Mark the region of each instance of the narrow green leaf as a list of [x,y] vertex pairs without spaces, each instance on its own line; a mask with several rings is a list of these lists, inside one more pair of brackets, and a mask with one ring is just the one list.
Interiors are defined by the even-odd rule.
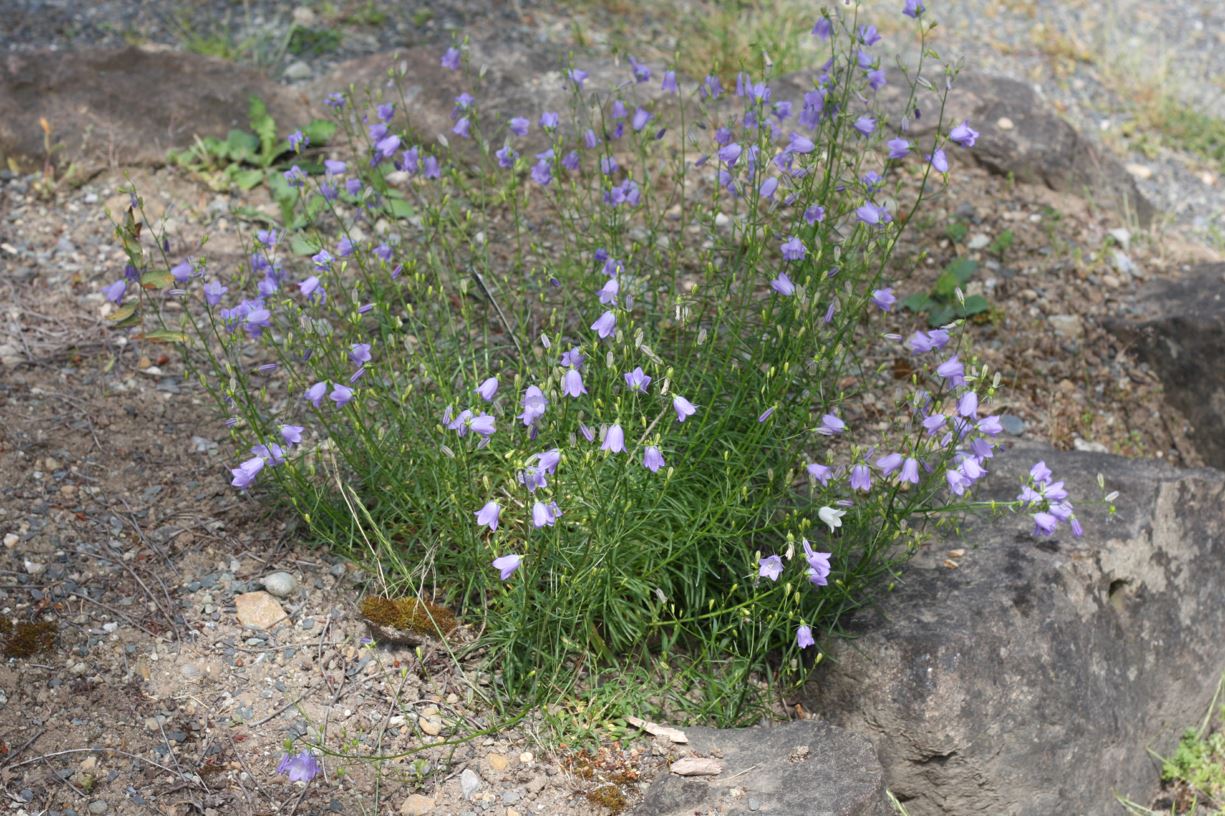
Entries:
[[187,342],[187,336],[185,333],[171,330],[156,330],[144,333],[144,339],[155,342],[162,342],[183,344]]

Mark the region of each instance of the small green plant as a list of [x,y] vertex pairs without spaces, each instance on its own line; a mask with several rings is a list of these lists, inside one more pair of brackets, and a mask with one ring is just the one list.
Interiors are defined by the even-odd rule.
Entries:
[[329,29],[319,29],[300,26],[294,26],[290,33],[287,45],[287,51],[295,56],[317,56],[334,52],[340,47],[341,36],[339,32]]
[[927,315],[929,325],[933,327],[943,326],[959,318],[966,318],[987,312],[990,308],[987,300],[981,295],[959,296],[978,267],[977,262],[970,259],[959,257],[952,261],[943,271],[930,292],[913,294],[903,300],[902,305],[910,311]]
[[988,247],[988,252],[1000,259],[1002,259],[1014,244],[1015,238],[1013,231],[1010,229],[1005,229],[997,235]]
[[[170,161],[204,177],[213,188],[220,189],[237,188],[247,191],[266,183],[284,212],[291,212],[298,198],[298,191],[289,186],[281,172],[289,166],[296,164],[306,173],[315,173],[322,170],[318,163],[301,159],[288,140],[278,138],[277,124],[262,99],[251,97],[248,113],[250,130],[232,129],[224,139],[215,137],[197,138],[195,146],[169,153]],[[306,148],[318,148],[326,145],[336,131],[336,125],[328,120],[316,119],[300,130]]]
[[969,227],[963,220],[954,220],[948,224],[945,230],[945,235],[955,244],[960,244],[964,243],[968,235]]

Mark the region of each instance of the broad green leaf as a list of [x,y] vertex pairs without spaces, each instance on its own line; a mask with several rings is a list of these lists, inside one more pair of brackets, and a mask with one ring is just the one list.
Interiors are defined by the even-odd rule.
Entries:
[[411,203],[403,199],[393,198],[386,198],[385,208],[388,214],[396,218],[404,219],[413,217],[417,212]]
[[249,106],[249,118],[252,130],[258,138],[260,146],[259,157],[261,163],[268,164],[274,159],[277,151],[277,127],[275,121],[269,113],[265,104],[259,97],[251,96]]
[[116,324],[117,328],[132,325],[139,321],[139,304],[135,301],[119,308],[108,316],[109,320]]
[[917,312],[925,311],[935,305],[933,300],[927,295],[923,293],[915,293],[902,300],[902,306],[907,309]]
[[151,288],[159,290],[167,288],[173,283],[173,278],[167,270],[161,269],[150,269],[141,275],[141,285],[147,288]]
[[310,139],[310,146],[315,147],[326,145],[335,133],[337,126],[334,122],[324,119],[317,119],[312,121],[302,128],[302,133]]
[[969,316],[985,312],[989,310],[989,305],[986,299],[981,295],[972,295],[967,297],[961,311],[965,316]]
[[952,321],[956,316],[952,306],[939,305],[930,312],[928,321],[930,327],[938,327],[946,324]]
[[228,158],[235,162],[255,163],[258,159],[259,152],[261,145],[259,140],[255,135],[241,130],[234,129],[229,132],[225,144]]
[[970,278],[977,269],[977,262],[968,258],[956,258],[946,267],[945,271],[953,275],[958,281],[960,285],[964,285]]
[[295,254],[305,256],[314,255],[321,249],[321,245],[317,241],[299,233],[291,236],[291,249]]
[[149,341],[185,344],[188,338],[185,333],[171,330],[156,330],[144,333],[144,338]]
[[238,172],[234,174],[234,181],[237,186],[244,191],[248,191],[253,189],[263,182],[266,173],[261,169],[246,169]]

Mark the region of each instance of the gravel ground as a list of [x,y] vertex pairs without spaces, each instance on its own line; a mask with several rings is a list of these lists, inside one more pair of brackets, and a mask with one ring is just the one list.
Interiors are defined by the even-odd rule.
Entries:
[[[240,257],[242,227],[228,213],[238,200],[209,191],[178,169],[107,172],[80,188],[39,195],[31,178],[0,173],[0,533],[0,613],[7,626],[44,623],[45,630],[22,629],[41,650],[0,662],[0,778],[15,813],[309,813],[562,814],[607,813],[586,797],[614,777],[631,801],[665,756],[658,745],[612,746],[596,760],[544,748],[532,721],[456,748],[382,764],[326,758],[327,782],[297,787],[274,773],[283,740],[304,735],[350,753],[398,753],[457,723],[493,725],[475,682],[438,651],[369,647],[355,605],[376,584],[344,563],[304,546],[289,523],[226,487],[227,435],[171,356],[129,343],[107,329],[101,288],[122,264],[102,207],[120,208],[119,185],[129,173],[180,242],[210,232],[209,255],[221,261]],[[1164,407],[1157,379],[1100,329],[1103,318],[1128,309],[1145,279],[1213,254],[1166,231],[1149,236],[1118,233],[1126,224],[1077,200],[970,171],[956,177],[957,199],[938,202],[921,239],[932,259],[900,295],[922,288],[955,255],[974,257],[983,267],[977,282],[998,312],[974,331],[976,349],[1009,379],[1010,430],[1055,444],[1196,463],[1183,420]],[[316,77],[346,58],[414,43],[445,43],[459,27],[533,47],[564,48],[572,20],[566,8],[493,3],[372,4],[388,16],[376,25],[359,20],[364,3],[341,3],[339,16],[290,2],[80,3],[6,0],[0,48],[119,46],[137,40],[179,47],[221,20],[231,42],[284,42],[294,17],[307,29],[342,31],[336,50],[298,56],[254,45],[250,56],[279,77],[301,62]],[[977,2],[941,3],[943,50],[967,53],[968,69],[1005,73],[1032,81],[1067,117],[1114,149],[1121,105],[1106,62],[1142,53],[1121,36],[1136,20],[1156,21],[1143,38],[1191,102],[1221,113],[1222,5],[1201,0],[1165,9],[1128,0],[1104,16],[1087,3]],[[1220,173],[1183,154],[1159,151],[1155,158],[1127,153],[1147,194],[1194,234],[1208,239],[1225,206]],[[297,587],[282,598],[254,597],[285,618],[268,630],[242,624],[237,598],[261,591],[265,575],[288,571]],[[638,27],[644,51],[668,46],[646,10]],[[1069,59],[1058,32],[1103,57]],[[1007,253],[992,253],[987,245],[1007,228],[1016,238]],[[941,237],[953,219],[969,227],[960,244]]]

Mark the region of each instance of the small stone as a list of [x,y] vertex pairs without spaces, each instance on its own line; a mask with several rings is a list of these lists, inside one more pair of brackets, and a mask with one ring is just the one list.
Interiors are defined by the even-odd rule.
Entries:
[[1007,131],[1016,128],[1014,123],[1009,117],[1000,117],[996,123],[997,128]]
[[266,576],[261,580],[266,591],[279,598],[286,598],[293,594],[298,587],[298,582],[294,576],[284,571],[277,571]]
[[1124,250],[1128,250],[1131,236],[1129,230],[1122,228],[1116,228],[1110,230],[1108,234]]
[[1127,254],[1119,249],[1115,249],[1111,255],[1111,265],[1117,272],[1134,277],[1142,277],[1142,273],[1137,266]]
[[747,802],[748,809],[752,812],[756,812],[760,810],[762,806],[762,803],[760,798],[754,795],[749,795]]
[[24,566],[28,574],[35,576],[40,575],[46,571],[46,565],[26,559],[24,561]]
[[420,719],[418,723],[422,732],[429,736],[438,736],[442,730],[442,723],[437,719],[425,717]]
[[522,792],[516,788],[503,792],[501,797],[504,804],[510,805],[517,804],[522,797]]
[[269,629],[287,617],[283,609],[277,600],[266,592],[258,591],[241,594],[235,597],[235,602],[238,621],[243,625],[264,629]]
[[1129,163],[1125,165],[1125,169],[1134,177],[1141,180],[1146,180],[1152,177],[1153,173],[1152,169],[1144,165],[1136,163]]
[[420,794],[412,794],[403,802],[399,810],[400,816],[428,816],[433,810],[435,803],[433,799]]
[[731,226],[731,217],[721,212],[716,214],[715,219],[715,226],[720,229],[725,229]]
[[1099,442],[1091,441],[1086,440],[1078,436],[1073,438],[1073,446],[1075,450],[1085,452],[1108,453],[1109,449],[1103,444]]
[[303,80],[312,77],[312,70],[306,62],[298,60],[287,67],[284,73],[284,77],[289,80]]
[[108,809],[108,806],[106,802],[102,800],[93,800],[88,806],[89,813],[97,815],[106,813]]
[[967,243],[968,250],[980,250],[985,248],[990,245],[991,240],[986,234],[978,233],[972,236]]
[[481,786],[481,780],[477,773],[470,768],[466,768],[460,775],[460,784],[462,793],[465,799],[470,799]]
[[491,753],[486,758],[488,764],[491,769],[496,772],[503,772],[509,767],[510,761],[509,757],[501,754]]
[[526,784],[526,787],[529,792],[534,794],[540,792],[547,785],[547,779],[544,775],[538,774],[530,779]]
[[1079,316],[1071,314],[1056,314],[1048,318],[1052,328],[1056,334],[1067,339],[1077,340],[1083,337],[1084,333],[1083,322]]
[[1026,426],[1024,420],[1017,416],[1010,414],[1005,414],[1000,417],[1001,425],[1004,431],[1009,434],[1015,436],[1019,436],[1024,433]]
[[534,761],[534,755],[530,752],[522,752],[518,758],[521,764],[526,765],[531,765]]
[[506,812],[506,816],[521,816],[520,812],[513,808],[508,808]]
[[185,663],[180,668],[181,675],[186,679],[191,680],[198,679],[203,673],[201,669],[196,665],[192,663]]
[[11,549],[17,545],[20,540],[19,536],[13,533],[9,533],[4,536],[3,543],[5,547]]
[[308,28],[314,25],[316,21],[316,14],[314,10],[308,6],[299,6],[293,9],[292,15],[292,19],[295,25]]

